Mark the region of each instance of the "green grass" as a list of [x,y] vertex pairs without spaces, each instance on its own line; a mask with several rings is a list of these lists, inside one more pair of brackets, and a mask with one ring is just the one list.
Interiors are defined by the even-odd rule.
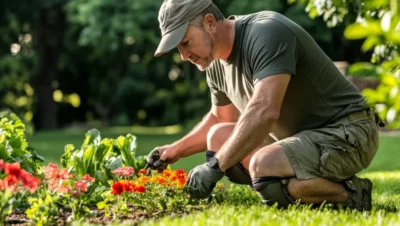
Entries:
[[[374,183],[373,195],[373,209],[370,213],[364,212],[339,211],[328,209],[321,210],[311,209],[306,206],[298,207],[287,210],[278,210],[273,207],[265,207],[258,201],[250,202],[239,201],[234,204],[229,204],[217,205],[200,212],[196,212],[182,217],[167,217],[143,221],[141,225],[236,225],[358,225],[400,225],[400,148],[400,137],[392,137],[380,136],[380,147],[372,163],[367,169],[360,173],[360,177],[369,177]],[[79,148],[84,138],[84,131],[54,131],[38,133],[28,139],[30,145],[46,158],[46,162],[53,162],[58,163],[65,144],[71,143]],[[133,133],[137,135],[138,149],[138,155],[145,155],[156,146],[170,143],[180,138],[183,134],[167,135],[153,135]],[[204,161],[204,154],[198,154],[179,161],[172,168],[182,168],[187,171]],[[101,130],[103,137],[115,137],[126,134],[127,130]],[[248,190],[249,194],[240,193],[238,197],[247,197],[255,194]]]

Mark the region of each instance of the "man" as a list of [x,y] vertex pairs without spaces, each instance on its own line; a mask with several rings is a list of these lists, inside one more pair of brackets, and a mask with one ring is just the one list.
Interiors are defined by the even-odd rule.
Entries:
[[369,165],[378,148],[378,117],[366,104],[358,89],[341,74],[330,59],[322,51],[305,30],[284,16],[274,12],[266,11],[243,16],[231,16],[227,20],[210,0],[165,0],[159,12],[159,21],[163,37],[154,56],[159,56],[177,47],[184,61],[189,60],[202,71],[206,71],[208,85],[211,91],[212,107],[210,111],[196,127],[184,137],[172,144],[156,148],[149,154],[148,165],[154,169],[162,169],[181,158],[206,150],[206,163],[198,166],[190,171],[187,184],[193,197],[204,198],[210,195],[215,185],[223,176],[227,176],[232,182],[251,185],[265,204],[270,205],[277,203],[279,207],[286,207],[299,199],[303,203],[336,203],[340,206],[363,210],[371,210],[371,197],[372,183],[367,179],[359,179],[354,175]]

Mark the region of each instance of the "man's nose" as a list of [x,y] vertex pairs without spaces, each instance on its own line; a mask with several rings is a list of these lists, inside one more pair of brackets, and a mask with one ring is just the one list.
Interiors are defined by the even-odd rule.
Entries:
[[181,58],[183,61],[187,61],[189,59],[190,55],[189,51],[184,48],[180,47],[178,47],[181,57]]

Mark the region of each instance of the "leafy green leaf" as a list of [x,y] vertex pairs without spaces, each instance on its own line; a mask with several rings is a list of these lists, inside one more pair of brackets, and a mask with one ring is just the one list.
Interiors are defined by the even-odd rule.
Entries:
[[9,155],[4,144],[0,143],[0,159],[2,159],[6,161],[9,159]]
[[357,23],[348,25],[345,29],[344,34],[345,38],[350,40],[361,39],[368,37],[366,36],[375,35],[381,35],[382,31],[380,26],[378,22],[372,21],[365,25],[359,24]]
[[90,146],[86,146],[86,148],[83,152],[83,161],[84,169],[83,174],[89,173],[92,176],[94,176],[94,164],[92,164],[92,160],[94,155],[95,150],[95,146],[93,145],[88,145]]
[[128,166],[134,166],[135,162],[133,154],[135,154],[130,151],[132,143],[130,137],[119,136],[115,141],[117,146],[121,152],[121,159],[124,164]]
[[87,145],[94,144],[98,144],[101,138],[100,133],[97,129],[90,129],[85,135],[86,137],[83,143],[81,148],[83,148],[87,146]]
[[113,170],[118,169],[116,168],[122,167],[122,162],[120,157],[114,157],[110,158],[110,159],[107,165],[106,166],[108,169]]
[[62,165],[64,168],[68,168],[72,165],[74,165],[71,162],[72,158],[71,160],[72,153],[74,150],[74,146],[71,144],[67,144],[64,149],[64,153],[61,157],[60,161]]
[[380,39],[378,37],[374,36],[369,36],[364,42],[361,48],[362,50],[362,51],[366,52],[372,50],[376,45],[380,44]]

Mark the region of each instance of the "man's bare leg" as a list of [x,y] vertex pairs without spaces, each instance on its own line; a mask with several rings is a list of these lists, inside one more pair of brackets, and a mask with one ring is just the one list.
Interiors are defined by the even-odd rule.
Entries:
[[[288,186],[288,192],[295,200],[300,199],[302,203],[321,203],[325,201],[333,203],[338,203],[346,201],[348,198],[348,193],[341,184],[333,182],[323,178],[317,178],[309,180],[304,180],[290,179]],[[290,177],[294,177],[295,173],[290,164],[288,159],[282,150],[280,144],[271,144],[260,149],[255,153],[251,159],[249,166],[244,165],[244,167],[248,167],[252,179],[269,176]]]
[[[207,137],[207,149],[216,152],[218,152],[222,146],[226,141],[229,137],[233,131],[234,127],[235,127],[236,123],[219,123],[215,125],[210,129],[210,130]],[[251,158],[255,152],[256,151],[254,151],[243,159],[241,162],[244,165],[248,166]],[[248,167],[245,168],[248,170]]]
[[[281,149],[281,146],[277,144],[271,144],[254,151],[241,161],[243,167],[249,171],[252,179],[269,176],[290,177],[294,177],[295,174],[286,156]],[[335,203],[343,202],[348,199],[348,194],[342,185],[338,183],[335,183],[323,178],[318,178],[310,180],[304,180],[290,179],[288,186],[288,192],[295,200],[300,199],[302,203],[321,203],[324,201]],[[219,123],[210,130],[207,141],[208,149],[217,152],[229,137],[235,127],[235,123]]]

